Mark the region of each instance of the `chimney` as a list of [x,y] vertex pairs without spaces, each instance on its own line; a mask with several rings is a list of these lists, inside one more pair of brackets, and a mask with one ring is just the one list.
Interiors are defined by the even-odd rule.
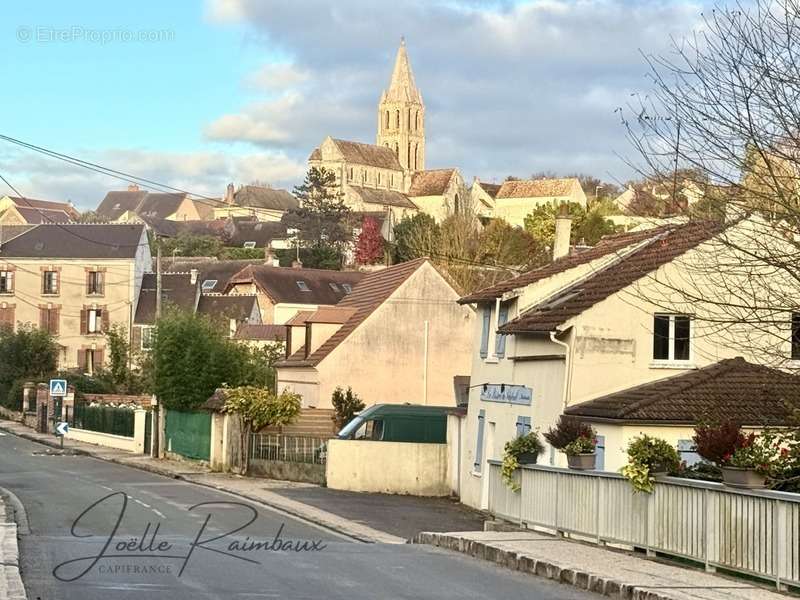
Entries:
[[565,203],[559,206],[557,215],[555,221],[555,234],[553,248],[553,260],[556,260],[569,254],[570,248],[571,224],[571,218],[568,205]]
[[138,185],[134,183],[130,183],[127,187],[127,191],[130,192],[135,192],[140,191],[139,187]]
[[280,260],[276,257],[270,244],[268,243],[265,247],[265,265],[277,267],[280,266]]
[[224,200],[226,204],[230,205],[234,205],[234,183],[229,183],[226,188],[226,191]]
[[199,272],[198,269],[191,269],[190,272],[190,281],[192,285],[196,285],[198,277]]

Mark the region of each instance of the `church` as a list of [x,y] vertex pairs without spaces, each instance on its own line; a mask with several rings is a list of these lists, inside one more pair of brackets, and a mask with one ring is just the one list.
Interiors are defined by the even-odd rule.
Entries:
[[471,199],[460,172],[455,168],[425,170],[425,108],[422,95],[416,85],[404,40],[401,39],[388,89],[384,90],[378,103],[376,144],[370,144],[328,137],[309,155],[309,167],[324,168],[334,172],[346,205],[353,211],[362,213],[383,213],[394,223],[420,212],[427,213],[440,222],[463,207]]

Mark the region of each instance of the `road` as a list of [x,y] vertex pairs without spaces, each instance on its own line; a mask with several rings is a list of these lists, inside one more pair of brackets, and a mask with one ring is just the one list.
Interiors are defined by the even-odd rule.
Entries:
[[[10,435],[0,435],[0,487],[12,493],[24,506],[29,532],[19,537],[22,575],[30,600],[167,599],[171,600],[284,598],[289,599],[476,599],[480,598],[589,599],[596,596],[544,580],[512,572],[478,560],[426,546],[361,543],[222,492],[84,456],[56,455],[45,446]],[[285,546],[280,552],[253,545],[258,541],[274,546],[277,533]]]

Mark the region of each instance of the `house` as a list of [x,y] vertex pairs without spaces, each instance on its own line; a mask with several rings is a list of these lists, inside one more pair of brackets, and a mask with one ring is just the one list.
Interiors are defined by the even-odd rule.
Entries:
[[207,204],[216,205],[218,201],[203,199],[192,199],[185,193],[180,192],[172,193],[142,191],[137,185],[131,184],[126,191],[112,191],[108,192],[95,211],[99,217],[113,223],[134,223],[166,220],[177,221],[195,221],[204,220],[204,216],[208,216]]
[[[264,264],[264,260],[221,260],[205,257],[177,257],[173,259],[162,259],[162,272],[179,273],[196,273],[203,293],[225,293],[231,278],[247,266],[256,266]],[[155,270],[155,266],[151,270]]]
[[692,436],[695,424],[705,419],[729,419],[751,429],[784,426],[791,421],[794,411],[800,409],[800,378],[784,371],[748,362],[741,357],[718,361],[708,366],[632,387],[568,407],[564,412],[592,425],[603,441],[601,462],[606,470],[616,471],[626,464],[625,450],[632,438],[644,433],[662,438],[675,445],[688,465],[700,459],[693,450]]
[[495,196],[494,203],[493,217],[505,219],[511,225],[523,227],[525,218],[539,206],[546,204],[575,203],[585,208],[587,204],[586,196],[577,178],[562,178],[558,179],[507,180],[500,187]]
[[502,184],[498,184],[482,182],[476,176],[470,189],[470,195],[473,210],[481,217],[492,217],[494,213],[495,201],[497,194],[502,186]]
[[268,345],[278,345],[281,349],[285,348],[286,334],[286,328],[284,325],[268,324],[261,323],[257,324],[251,323],[241,323],[232,338],[253,347],[262,348]]
[[[754,363],[763,360],[751,345],[747,328],[731,327],[722,330],[714,323],[713,299],[725,299],[714,272],[702,268],[709,256],[725,257],[725,240],[736,239],[743,243],[764,237],[758,229],[770,225],[755,217],[731,221],[725,225],[708,222],[686,222],[605,237],[594,247],[575,254],[560,250],[552,263],[463,298],[459,302],[476,306],[479,312],[474,334],[469,408],[464,430],[460,481],[463,501],[474,506],[485,506],[488,490],[481,475],[489,458],[501,458],[504,443],[519,434],[532,430],[547,431],[564,411],[574,406],[673,375],[684,374],[739,355]],[[790,359],[793,354],[800,356],[800,337],[775,319],[775,328],[767,342]],[[568,247],[569,232],[568,217],[557,218],[555,249]],[[562,466],[565,458],[549,447],[539,461]],[[775,277],[749,268],[738,276],[752,285],[758,276]],[[676,288],[712,301],[703,303],[676,294]],[[600,456],[609,449],[600,435]],[[786,310],[786,323],[796,318]],[[609,469],[619,459],[608,460]],[[607,468],[601,458],[598,469]]]
[[151,259],[146,233],[143,225],[79,224],[42,224],[22,227],[4,227],[0,244],[0,321],[16,328],[21,322],[45,329],[53,334],[60,348],[59,367],[69,369],[77,368],[89,374],[107,361],[105,332],[118,323],[130,332],[132,315],[136,310],[143,274],[149,267]]
[[412,176],[411,183],[407,195],[420,211],[433,217],[436,222],[440,222],[456,212],[462,212],[470,207],[470,198],[460,172],[454,168],[417,171]]
[[470,365],[469,346],[471,325],[475,318],[473,309],[455,304],[458,295],[448,282],[427,259],[418,259],[367,274],[336,306],[300,311],[287,322],[286,359],[277,364],[278,389],[288,389],[301,395],[303,407],[331,408],[331,396],[336,387],[351,387],[368,406],[377,403],[404,403],[455,406],[454,377],[467,374]]
[[277,250],[293,247],[294,238],[283,223],[277,221],[247,220],[240,218],[232,218],[227,220],[222,240],[227,247],[252,248],[259,248],[264,249],[268,247]]
[[79,214],[71,203],[66,203],[47,201],[11,196],[2,196],[0,200],[0,225],[14,225],[60,223],[70,223],[78,219]]
[[292,194],[285,190],[255,185],[240,186],[236,191],[232,182],[227,186],[225,196],[221,205],[213,209],[213,218],[217,219],[237,217],[247,217],[252,220],[258,221],[279,222],[286,213],[299,207],[299,202]]
[[[232,338],[242,324],[259,324],[261,319],[257,298],[253,295],[237,295],[227,296],[217,293],[203,293],[203,283],[198,270],[189,272],[173,272],[161,274],[161,283],[162,311],[173,309],[204,315],[223,322],[228,326],[228,335]],[[134,317],[131,338],[131,347],[135,350],[148,351],[152,346],[152,332],[156,322],[157,274],[147,272],[143,277],[141,289]]]
[[336,305],[349,294],[366,275],[359,272],[345,272],[317,269],[300,269],[250,264],[229,278],[224,294],[257,294],[263,322],[269,324],[284,324],[300,311],[313,311],[320,307]]

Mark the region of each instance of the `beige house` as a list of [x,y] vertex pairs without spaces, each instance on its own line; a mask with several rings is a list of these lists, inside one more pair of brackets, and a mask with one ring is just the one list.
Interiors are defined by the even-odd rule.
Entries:
[[370,273],[337,305],[299,313],[287,323],[287,359],[277,364],[278,389],[288,389],[301,395],[304,407],[331,408],[331,396],[336,387],[351,387],[368,406],[377,403],[403,403],[456,406],[454,379],[469,372],[470,365],[469,341],[475,312],[468,307],[456,305],[457,293],[427,259],[419,259]]
[[69,203],[55,202],[9,196],[2,196],[0,200],[0,225],[14,225],[60,223],[68,223],[77,220],[79,216],[78,211]]
[[544,204],[576,203],[583,207],[587,206],[587,198],[577,178],[564,178],[558,179],[510,180],[504,182],[497,191],[494,200],[494,208],[492,216],[496,218],[502,218],[512,225],[523,227],[525,217],[531,213],[535,208]]
[[151,258],[145,228],[141,225],[60,224],[2,228],[2,242],[0,246],[0,321],[16,327],[22,323],[45,329],[52,333],[60,347],[59,367],[68,369],[77,368],[89,374],[107,361],[105,332],[116,324],[121,324],[129,331],[138,300],[143,273],[150,268]]
[[471,199],[460,172],[454,168],[430,170],[414,173],[411,184],[407,194],[420,211],[429,215],[437,222],[441,222],[454,213],[466,210],[470,208]]
[[163,220],[180,221],[193,221],[202,220],[209,216],[208,204],[215,205],[217,201],[189,198],[186,193],[173,193],[151,192],[140,190],[137,185],[131,184],[126,191],[112,191],[108,192],[95,211],[99,217],[113,223],[138,223]]
[[[530,429],[546,431],[566,408],[674,375],[687,373],[741,355],[753,363],[764,359],[753,355],[747,329],[718,328],[707,307],[680,299],[672,290],[684,289],[710,299],[720,292],[710,271],[700,268],[709,256],[719,256],[725,251],[721,236],[740,236],[742,240],[751,239],[764,224],[757,219],[745,219],[723,229],[705,222],[691,222],[606,237],[592,249],[562,256],[548,265],[466,297],[460,302],[477,306],[479,313],[474,333],[469,408],[464,427],[460,476],[462,501],[474,506],[485,506],[488,492],[486,479],[482,478],[487,459],[501,459],[504,442]],[[614,468],[622,462],[627,438],[639,431],[652,431],[651,424],[634,424],[623,433],[601,430],[598,452],[598,469]],[[788,362],[793,352],[791,332],[777,327],[769,345],[783,349]],[[539,461],[555,465],[566,464],[563,456],[549,447]],[[676,442],[686,439],[686,426],[663,436]],[[757,277],[758,273],[749,272],[742,279]],[[569,229],[561,229],[561,235],[568,239]],[[740,345],[730,338],[739,334]]]
[[470,195],[473,209],[479,216],[486,217],[492,217],[494,212],[496,196],[503,184],[498,184],[482,182],[476,177],[470,189]]
[[237,190],[232,183],[227,186],[223,201],[212,209],[214,219],[223,219],[235,217],[242,217],[261,222],[279,222],[287,212],[299,206],[298,200],[286,190],[254,185],[240,186]]

